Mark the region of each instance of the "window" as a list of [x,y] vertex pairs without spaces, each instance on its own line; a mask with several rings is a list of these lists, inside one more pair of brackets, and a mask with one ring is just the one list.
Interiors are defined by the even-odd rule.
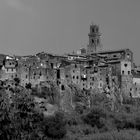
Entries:
[[106,82],[108,86],[109,83],[109,79],[110,78],[106,77]]
[[123,69],[122,74],[124,74],[124,70]]
[[66,89],[65,88],[64,85],[61,85],[61,89],[62,91]]
[[53,62],[52,64],[51,62],[51,68],[55,67],[54,66]]
[[73,76],[73,79],[75,79],[75,76]]
[[124,66],[127,67],[127,64],[125,62]]
[[102,87],[102,83],[100,83],[100,87]]
[[92,43],[94,43],[94,39],[92,39]]
[[128,71],[128,75],[130,75],[130,71]]
[[25,78],[27,79],[28,76],[26,74]]
[[99,30],[97,26],[96,30],[97,34]]
[[58,69],[57,72],[57,79],[60,79],[60,69]]
[[99,39],[97,39],[97,44],[99,44]]
[[98,72],[98,68],[96,67],[94,67],[94,72],[97,73]]
[[77,79],[79,79],[79,76],[77,76]]
[[115,80],[116,79],[112,78],[112,81],[115,82]]
[[130,58],[130,54],[127,54],[127,58]]

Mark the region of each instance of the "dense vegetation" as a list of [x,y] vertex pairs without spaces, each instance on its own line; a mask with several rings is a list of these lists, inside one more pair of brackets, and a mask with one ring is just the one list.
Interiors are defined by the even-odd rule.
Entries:
[[102,97],[101,97],[99,93],[98,95],[94,96],[94,99],[97,101],[93,103],[91,108],[84,113],[77,117],[74,116],[69,119],[68,127],[68,131],[69,139],[76,140],[126,140],[134,140],[132,139],[139,140],[140,138],[140,112],[139,99],[136,100],[132,99],[128,99],[124,101],[123,106],[118,103],[118,107],[119,106],[117,111],[111,111],[108,107],[103,105],[107,102],[109,103],[109,102],[106,98]]
[[56,112],[54,116],[49,117],[45,117],[40,113],[35,110],[35,104],[33,100],[33,97],[29,95],[28,90],[23,89],[22,91],[18,92],[15,90],[11,98],[9,99],[7,94],[4,89],[0,91],[0,139],[3,140],[26,140],[45,139],[43,140],[50,138],[60,138],[64,137],[66,133],[65,122],[63,119],[64,117],[62,113],[58,112]]
[[[6,89],[2,87],[0,89],[0,139],[3,140],[36,140],[34,139],[40,140],[58,139],[67,140],[131,140],[133,139],[138,140],[140,137],[140,100],[128,99],[124,100],[122,106],[119,102],[115,105],[117,109],[115,111],[111,111],[110,102],[104,94],[95,94],[89,98],[91,98],[91,106],[89,109],[81,108],[79,109],[85,110],[79,112],[77,108],[71,114],[64,112],[61,110],[57,111],[54,115],[46,117],[41,113],[36,110],[36,105],[33,98],[33,94],[36,94],[38,92],[33,90],[31,91],[35,93],[30,94],[30,88],[25,89],[18,86],[19,81],[16,80],[17,84],[15,88],[10,88],[10,96]],[[45,88],[39,93],[41,93],[40,97],[45,96],[45,98],[49,98],[49,102],[53,104],[57,103],[58,101],[57,93],[57,89],[53,88]],[[85,98],[81,98],[80,93],[73,99],[80,101],[81,99],[85,101]]]

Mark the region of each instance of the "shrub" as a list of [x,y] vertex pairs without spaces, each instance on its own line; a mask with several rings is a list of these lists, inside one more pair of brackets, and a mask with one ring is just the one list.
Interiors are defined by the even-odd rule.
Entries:
[[132,105],[134,104],[134,100],[133,99],[129,97],[125,97],[124,99],[123,97],[123,104],[127,104]]
[[102,108],[95,106],[94,106],[89,113],[84,116],[83,117],[83,121],[86,123],[91,125],[92,127],[97,126],[97,128],[102,128],[104,125],[104,121],[106,117],[106,113],[105,112]]
[[56,138],[59,139],[63,138],[66,134],[66,121],[65,123],[64,115],[61,113],[59,112],[54,115],[56,116],[52,116],[45,118],[43,123],[45,127],[44,128],[44,132],[47,137],[54,139]]

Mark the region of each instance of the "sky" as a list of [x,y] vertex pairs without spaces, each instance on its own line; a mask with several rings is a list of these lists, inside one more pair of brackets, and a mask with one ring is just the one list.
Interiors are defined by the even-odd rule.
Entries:
[[0,0],[0,53],[8,54],[13,55],[24,55],[35,54],[39,52],[47,52],[57,54],[62,54],[70,52],[75,51],[88,45],[88,38],[89,28],[92,23],[98,24],[100,28],[100,32],[102,33],[101,40],[103,47],[103,49],[108,50],[113,49],[118,50],[116,49],[128,48],[133,51],[136,64],[140,64],[139,60],[140,58],[140,41],[140,0]]

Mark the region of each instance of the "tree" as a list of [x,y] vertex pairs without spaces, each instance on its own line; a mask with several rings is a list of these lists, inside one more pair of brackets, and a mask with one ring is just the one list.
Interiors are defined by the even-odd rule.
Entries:
[[42,131],[42,126],[41,126],[43,119],[43,115],[35,111],[35,105],[33,99],[26,91],[27,90],[24,90],[19,92],[15,92],[17,93],[12,95],[12,103],[10,104],[5,92],[3,91],[0,92],[1,97],[0,100],[0,139],[5,140],[9,140],[14,139],[12,140],[25,139],[31,139],[36,133],[38,136],[38,140],[40,136],[38,132]]
[[19,85],[20,81],[20,79],[18,78],[14,78],[14,80],[16,83],[16,85]]
[[32,85],[33,84],[29,83],[27,84],[26,82],[25,88],[27,89],[31,89]]
[[10,134],[9,129],[10,124],[11,120],[10,122],[9,112],[9,108],[8,99],[5,95],[6,94],[4,90],[0,90],[0,139],[5,140],[9,139],[10,137],[9,132]]

